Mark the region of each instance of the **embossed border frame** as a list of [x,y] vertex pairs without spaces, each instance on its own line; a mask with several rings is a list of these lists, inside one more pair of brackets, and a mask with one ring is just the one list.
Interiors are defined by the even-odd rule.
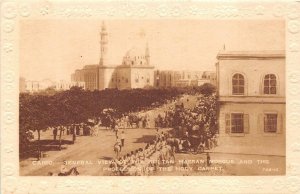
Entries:
[[[267,1],[217,1],[212,2],[184,1],[128,1],[110,2],[75,0],[77,1],[40,0],[34,1],[8,0],[1,3],[1,139],[1,193],[115,193],[198,193],[202,192],[207,193],[298,193],[300,189],[300,131],[300,38],[300,2],[292,1],[279,1],[275,2]],[[19,21],[29,19],[93,19],[97,18],[106,19],[170,19],[174,18],[195,19],[282,19],[286,20],[286,96],[287,102],[286,107],[287,111],[286,158],[286,176],[236,176],[206,177],[202,176],[186,177],[91,177],[87,176],[81,177],[31,177],[19,176],[18,135],[19,63],[18,54]]]

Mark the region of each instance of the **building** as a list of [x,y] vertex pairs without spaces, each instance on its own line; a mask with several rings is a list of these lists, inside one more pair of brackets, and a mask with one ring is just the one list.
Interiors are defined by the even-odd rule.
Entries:
[[[31,93],[41,92],[51,88],[52,89],[58,91],[64,90],[68,90],[72,87],[76,86],[85,89],[85,83],[83,82],[71,82],[62,80],[58,82],[55,82],[48,79],[45,79],[41,81],[37,81],[27,80],[24,78],[20,78],[20,88],[20,92],[24,92]],[[23,86],[21,87],[21,85],[25,85]],[[22,88],[24,89],[21,90],[21,88]]]
[[101,29],[100,35],[101,39],[100,44],[100,59],[99,64],[91,65],[87,65],[82,68],[84,69],[76,70],[71,76],[71,80],[77,82],[85,82],[86,89],[91,90],[103,90],[107,88],[125,89],[150,87],[153,86],[154,80],[154,66],[151,65],[150,61],[150,57],[148,45],[143,48],[138,47],[134,47],[126,52],[121,63],[117,65],[108,64],[107,60],[108,44],[108,34],[104,23],[103,22]]
[[19,93],[23,93],[26,92],[26,82],[25,78],[21,77],[19,79]]
[[219,147],[225,149],[229,152],[248,153],[274,155],[285,155],[285,118],[286,112],[285,81],[285,51],[240,52],[220,51],[217,56],[218,62],[216,63],[217,79],[217,93],[219,108],[218,112],[220,143]]
[[214,71],[204,71],[202,76],[202,80],[209,80],[209,84],[210,83],[214,85],[216,85],[216,72]]
[[52,87],[57,91],[62,91],[71,89],[73,87],[80,87],[84,89],[85,89],[85,82],[74,82],[70,81],[72,82],[61,80],[59,82],[55,82],[51,87]]
[[44,89],[45,89],[45,88],[40,87],[40,83],[37,81],[26,80],[25,83],[25,91],[31,93],[38,92]]
[[164,88],[169,87],[180,87],[195,86],[199,86],[204,84],[205,83],[210,83],[214,85],[216,85],[216,73],[212,71],[164,71],[156,70],[154,73],[154,86],[156,87],[160,87]]
[[48,79],[45,79],[41,81],[25,80],[25,79],[24,77],[25,85],[25,91],[23,92],[28,92],[30,93],[43,91],[49,88],[55,88],[55,82],[52,81]]
[[71,81],[77,83],[84,83],[86,89],[93,90],[97,90],[99,87],[99,66],[97,65],[86,65],[80,70],[76,70],[71,76]]

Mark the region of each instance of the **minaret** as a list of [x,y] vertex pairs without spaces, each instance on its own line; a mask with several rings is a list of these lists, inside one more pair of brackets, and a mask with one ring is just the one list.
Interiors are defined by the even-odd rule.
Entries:
[[106,30],[106,27],[104,22],[102,22],[102,25],[100,35],[101,40],[100,41],[100,60],[99,64],[102,66],[108,65],[107,64],[107,51],[108,37],[107,39],[108,34]]
[[150,57],[148,44],[147,42],[145,53],[145,58],[148,66],[149,64],[150,66]]

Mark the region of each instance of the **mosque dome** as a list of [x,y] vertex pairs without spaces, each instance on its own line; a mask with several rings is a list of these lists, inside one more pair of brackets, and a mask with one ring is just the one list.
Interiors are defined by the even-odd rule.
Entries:
[[134,47],[130,49],[126,52],[126,56],[128,56],[132,58],[132,57],[139,56],[145,56],[145,49],[143,49],[136,47]]
[[149,60],[148,47],[143,47],[145,48],[139,47],[133,47],[127,51],[123,59],[123,65],[136,66],[147,65],[149,64]]

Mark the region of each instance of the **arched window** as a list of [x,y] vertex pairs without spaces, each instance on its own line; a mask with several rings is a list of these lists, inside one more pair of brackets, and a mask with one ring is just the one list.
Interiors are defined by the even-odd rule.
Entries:
[[276,94],[277,91],[276,90],[277,81],[276,80],[276,76],[273,74],[267,74],[266,76],[265,74],[264,81],[264,94]]
[[234,76],[232,78],[232,94],[237,95],[243,95],[245,90],[245,80],[243,75],[241,74],[234,74]]

